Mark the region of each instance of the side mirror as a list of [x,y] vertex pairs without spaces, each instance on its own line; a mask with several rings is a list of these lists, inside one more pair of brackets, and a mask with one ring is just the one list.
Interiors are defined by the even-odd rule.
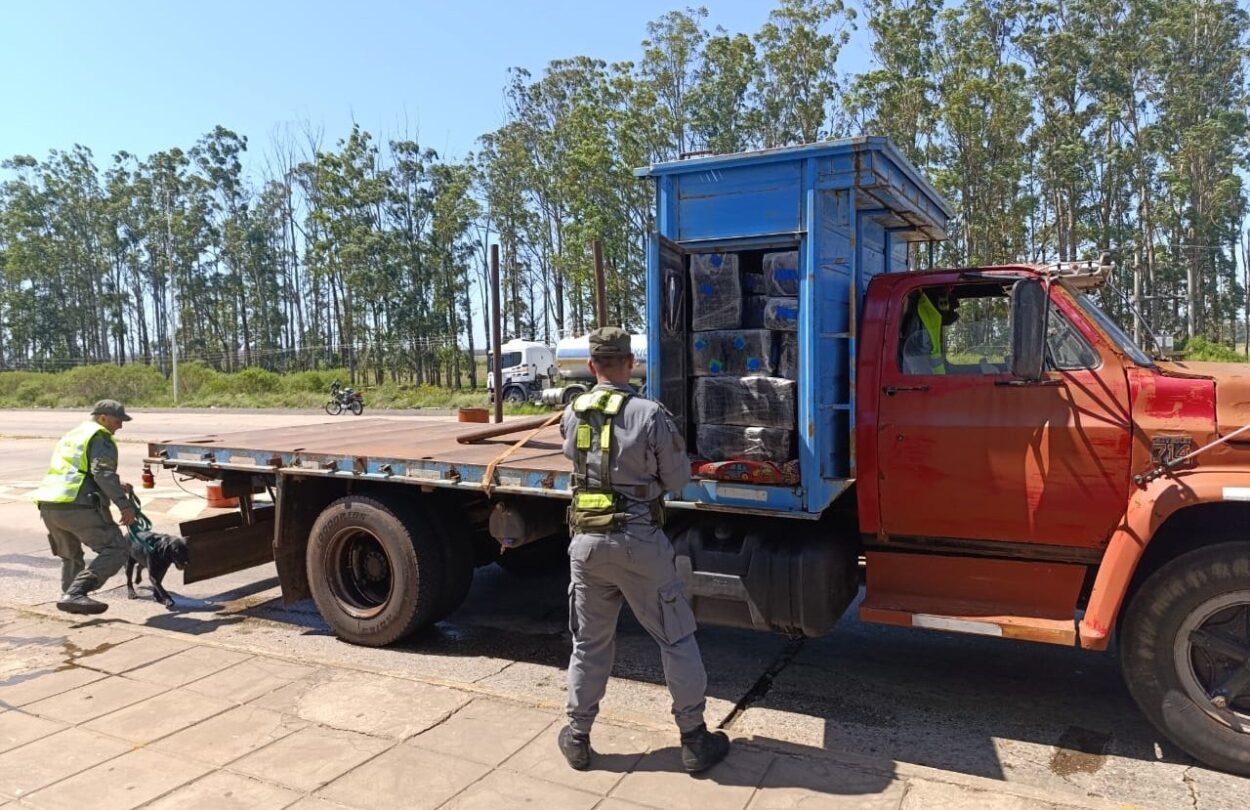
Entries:
[[1048,296],[1046,288],[1041,279],[1031,278],[1018,281],[1012,286],[1011,295],[1012,351],[1011,372],[1016,378],[1028,381],[1040,381],[1043,377],[1046,328],[1046,316],[1048,312]]

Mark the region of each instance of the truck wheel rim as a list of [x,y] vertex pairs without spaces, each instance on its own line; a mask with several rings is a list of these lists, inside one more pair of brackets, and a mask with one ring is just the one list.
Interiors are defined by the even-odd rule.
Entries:
[[1238,731],[1250,734],[1250,591],[1237,591],[1213,597],[1200,605],[1188,615],[1178,630],[1174,646],[1174,658],[1181,683],[1188,697],[1212,718]]
[[347,613],[358,619],[372,618],[381,613],[389,600],[393,583],[391,562],[383,545],[375,535],[365,529],[355,527],[341,530],[332,538],[328,548],[328,567],[330,588],[336,600]]

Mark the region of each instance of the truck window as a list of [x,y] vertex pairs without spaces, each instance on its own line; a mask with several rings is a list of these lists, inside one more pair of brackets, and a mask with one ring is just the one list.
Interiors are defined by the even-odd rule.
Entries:
[[[501,369],[505,369],[513,367],[521,363],[521,352],[506,352],[501,354]],[[493,370],[493,356],[488,354],[487,361],[488,371]]]
[[1069,370],[1092,369],[1099,365],[1100,359],[1093,349],[1057,306],[1052,301],[1048,324],[1046,370]]
[[935,374],[996,375],[1008,373],[1011,347],[1010,306],[1007,290],[1000,284],[986,284],[925,288],[912,293],[906,304],[900,340],[900,367],[904,374],[931,375]]

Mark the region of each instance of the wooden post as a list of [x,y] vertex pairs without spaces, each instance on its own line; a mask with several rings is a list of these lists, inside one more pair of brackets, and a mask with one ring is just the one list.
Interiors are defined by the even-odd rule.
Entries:
[[597,326],[601,328],[608,326],[608,308],[606,298],[606,282],[603,261],[602,241],[596,238],[592,244],[595,278],[596,304],[596,316]]
[[490,250],[491,295],[492,305],[492,355],[493,391],[495,422],[500,423],[503,419],[503,399],[501,357],[502,325],[499,261],[499,249],[497,244],[491,244]]

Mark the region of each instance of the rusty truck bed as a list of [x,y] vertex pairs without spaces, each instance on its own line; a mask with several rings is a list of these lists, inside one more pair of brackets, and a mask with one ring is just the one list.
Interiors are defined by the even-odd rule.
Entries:
[[[374,418],[312,425],[212,434],[150,443],[149,460],[172,468],[197,472],[230,471],[270,474],[282,472],[416,483],[433,486],[480,489],[488,466],[530,431],[523,431],[470,444],[458,444],[457,437],[490,426],[470,423],[423,423]],[[568,497],[571,466],[562,454],[558,427],[553,425],[544,429],[495,468],[493,491]]]

